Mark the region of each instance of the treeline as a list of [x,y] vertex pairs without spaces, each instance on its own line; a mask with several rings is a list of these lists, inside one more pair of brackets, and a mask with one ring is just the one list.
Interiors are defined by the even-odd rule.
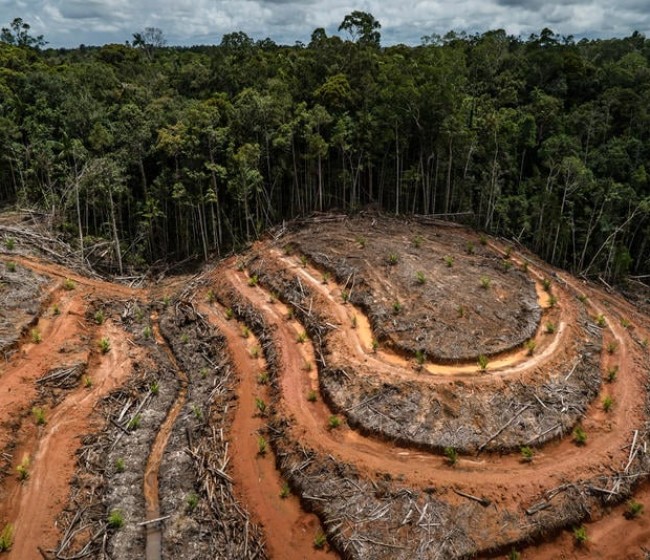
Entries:
[[309,45],[279,46],[269,40],[255,42],[242,32],[226,35],[219,46],[181,48],[146,42],[147,34],[136,34],[134,44],[39,50],[27,42],[12,41],[10,32],[0,44],[0,202],[41,208],[57,228],[87,250],[104,240],[111,249],[116,270],[155,261],[221,253],[258,236],[264,229],[284,219],[332,209],[355,211],[369,205],[390,213],[459,214],[480,230],[516,238],[547,260],[574,272],[611,279],[650,274],[650,67],[650,41],[637,32],[624,39],[575,41],[546,30],[525,40],[495,30],[479,35],[451,34],[424,38],[420,46],[380,47],[379,23],[369,14],[354,11],[342,24],[343,39],[315,29]]

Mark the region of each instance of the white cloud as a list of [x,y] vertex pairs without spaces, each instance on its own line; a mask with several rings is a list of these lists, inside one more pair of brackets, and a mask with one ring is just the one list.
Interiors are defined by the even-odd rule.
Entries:
[[345,15],[356,9],[372,13],[381,24],[384,45],[399,42],[418,44],[422,35],[434,33],[444,34],[451,30],[475,33],[503,27],[510,34],[526,36],[547,27],[563,35],[608,37],[629,35],[635,29],[650,36],[650,13],[647,9],[647,0],[621,0],[614,5],[608,0],[459,0],[452,3],[441,0],[365,0],[360,3],[347,0],[20,0],[0,0],[0,25],[5,26],[15,17],[21,17],[31,24],[35,34],[42,33],[52,46],[75,46],[81,43],[96,44],[107,42],[122,42],[131,38],[132,34],[149,26],[161,27],[171,44],[190,44],[198,42],[219,43],[223,34],[241,30],[257,39],[269,36],[277,42],[291,44],[296,40],[307,41],[315,28],[322,27],[334,34]]

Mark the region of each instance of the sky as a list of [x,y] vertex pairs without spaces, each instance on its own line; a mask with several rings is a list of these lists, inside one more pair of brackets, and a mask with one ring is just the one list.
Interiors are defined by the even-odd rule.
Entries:
[[576,38],[604,38],[628,36],[636,30],[650,37],[650,0],[513,0],[366,0],[356,3],[345,0],[0,0],[0,27],[6,27],[17,16],[31,25],[33,35],[43,34],[50,47],[75,47],[80,44],[93,45],[124,42],[132,39],[132,34],[148,27],[161,28],[169,45],[218,44],[224,34],[242,30],[254,39],[270,38],[280,44],[308,43],[313,29],[324,27],[329,35],[335,34],[345,15],[357,10],[371,13],[381,24],[382,46],[400,43],[419,45],[422,36],[434,34],[443,35],[451,30],[480,33],[493,29],[504,29],[509,34],[525,38],[547,27],[562,35],[572,35]]

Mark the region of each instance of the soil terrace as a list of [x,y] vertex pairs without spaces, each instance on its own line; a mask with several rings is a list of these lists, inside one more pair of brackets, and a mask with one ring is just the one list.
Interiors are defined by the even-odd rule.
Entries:
[[[644,558],[650,532],[645,514],[632,517],[629,500],[648,505],[648,317],[620,297],[551,268],[509,244],[442,223],[409,222],[378,216],[323,216],[278,233],[243,254],[212,265],[193,278],[177,278],[149,288],[134,289],[86,277],[23,248],[14,227],[15,248],[1,255],[3,312],[0,339],[6,358],[0,373],[0,459],[0,530],[11,544],[7,558],[204,558],[219,552],[224,558],[445,558],[521,556],[527,558]],[[580,528],[584,526],[588,541],[579,544]]]

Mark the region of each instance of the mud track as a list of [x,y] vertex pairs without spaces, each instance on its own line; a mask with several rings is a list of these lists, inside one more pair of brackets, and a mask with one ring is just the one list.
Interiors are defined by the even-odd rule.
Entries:
[[[529,558],[641,557],[650,532],[644,515],[630,521],[624,517],[630,497],[650,505],[648,440],[649,319],[618,296],[568,276],[499,241],[482,239],[461,229],[402,222],[376,217],[313,222],[205,270],[202,274],[139,290],[85,277],[33,255],[3,255],[4,299],[16,303],[6,313],[1,339],[7,358],[0,372],[1,433],[0,528],[12,527],[13,540],[8,559],[52,558],[87,551],[89,557],[260,558],[437,558],[496,557],[519,549]],[[572,529],[584,523],[589,544],[576,546]],[[576,427],[585,431],[586,445],[575,444]],[[105,337],[111,344],[104,352],[98,343]],[[472,284],[456,301],[453,292]],[[110,516],[122,514],[121,527]]]

